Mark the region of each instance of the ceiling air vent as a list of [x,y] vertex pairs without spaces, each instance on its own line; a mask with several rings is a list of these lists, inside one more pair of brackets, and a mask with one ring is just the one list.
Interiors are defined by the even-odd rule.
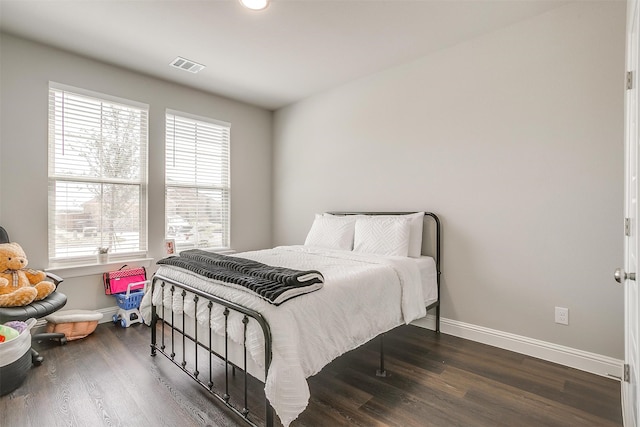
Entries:
[[181,57],[177,57],[176,59],[172,61],[170,65],[176,68],[194,73],[197,73],[206,67],[206,66],[195,62]]

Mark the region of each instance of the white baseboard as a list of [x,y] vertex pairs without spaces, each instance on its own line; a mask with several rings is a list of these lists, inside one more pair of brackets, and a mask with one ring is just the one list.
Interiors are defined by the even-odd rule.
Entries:
[[115,306],[111,307],[95,310],[103,314],[103,318],[98,322],[100,323],[106,323],[114,321],[112,320],[113,316],[118,312],[119,308],[118,306]]
[[[440,326],[441,332],[451,335],[519,353],[599,375],[616,379],[621,379],[624,361],[617,359],[531,338],[449,319],[441,318]],[[414,325],[433,330],[435,329],[435,316],[429,315],[424,318],[414,321]]]

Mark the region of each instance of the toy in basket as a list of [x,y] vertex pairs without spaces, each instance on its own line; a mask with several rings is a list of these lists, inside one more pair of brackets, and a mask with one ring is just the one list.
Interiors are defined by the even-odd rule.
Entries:
[[[121,326],[126,328],[135,323],[143,323],[143,319],[139,309],[148,281],[141,282],[136,282],[128,284],[126,293],[112,294],[116,297],[116,301],[119,308],[118,312],[113,317],[113,321],[116,325],[119,322]],[[143,289],[131,290],[132,287],[142,285],[143,285]]]

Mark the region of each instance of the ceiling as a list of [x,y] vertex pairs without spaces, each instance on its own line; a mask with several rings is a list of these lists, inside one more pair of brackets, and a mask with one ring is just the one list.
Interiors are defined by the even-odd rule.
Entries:
[[[558,0],[272,0],[272,4],[262,12],[251,11],[241,6],[237,0],[41,0],[0,0],[0,30],[143,73],[270,109],[276,109],[360,77],[419,58],[433,52],[545,12],[569,2]],[[169,63],[179,55],[207,66],[202,72],[194,74],[170,67]]]

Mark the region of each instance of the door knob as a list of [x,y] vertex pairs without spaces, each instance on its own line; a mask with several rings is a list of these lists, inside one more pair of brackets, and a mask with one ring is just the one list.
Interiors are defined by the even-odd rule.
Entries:
[[622,268],[619,268],[615,270],[614,275],[615,280],[619,283],[622,283],[627,279],[636,281],[636,273],[628,273],[624,272]]

